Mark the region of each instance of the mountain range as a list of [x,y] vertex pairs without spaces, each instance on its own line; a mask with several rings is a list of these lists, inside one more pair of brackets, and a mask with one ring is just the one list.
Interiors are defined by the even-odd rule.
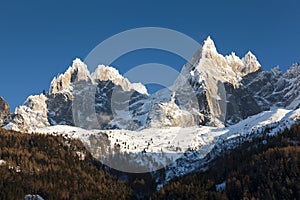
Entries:
[[[114,67],[99,65],[95,72],[90,73],[86,65],[79,59],[75,59],[72,66],[63,74],[59,75],[52,80],[49,92],[36,96],[30,96],[23,105],[16,109],[14,113],[14,118],[11,125],[18,129],[28,129],[39,128],[56,125],[76,125],[76,121],[81,121],[80,127],[88,129],[94,128],[107,129],[126,129],[133,130],[150,127],[169,127],[178,126],[183,127],[203,125],[214,126],[227,126],[235,124],[248,117],[270,109],[275,106],[280,108],[295,109],[300,107],[300,94],[299,90],[300,78],[300,64],[294,64],[284,73],[280,71],[279,66],[267,71],[263,71],[257,59],[250,51],[241,59],[233,53],[225,57],[218,53],[212,39],[208,37],[193,57],[183,68],[179,77],[175,82],[171,89],[166,89],[153,94],[149,95],[145,86],[140,83],[132,83],[121,75]],[[80,109],[80,119],[76,119],[73,106],[75,100],[82,101],[83,106],[91,102],[95,108],[76,108],[77,113]],[[97,119],[88,121],[89,111],[95,110]],[[130,120],[118,113],[128,108]],[[92,95],[96,98],[91,100],[84,97]],[[174,112],[168,118],[166,114],[170,111]],[[90,91],[94,93],[90,95],[86,95]],[[173,94],[174,101],[170,100]]]
[[[59,75],[52,80],[49,90],[39,95],[29,96],[25,102],[12,113],[4,99],[0,98],[0,124],[3,128],[28,133],[33,132],[49,134],[62,134],[68,137],[81,139],[86,145],[94,157],[116,169],[132,172],[132,166],[143,165],[134,169],[138,172],[153,171],[152,175],[156,180],[158,189],[175,177],[182,176],[197,170],[205,170],[209,162],[217,155],[242,143],[261,136],[279,134],[285,129],[300,123],[300,64],[294,64],[284,73],[277,66],[269,71],[264,71],[257,58],[249,51],[243,58],[239,58],[235,53],[225,56],[219,54],[213,41],[209,36],[195,54],[183,67],[179,76],[171,87],[159,91],[153,94],[149,94],[146,87],[140,83],[132,83],[120,74],[117,69],[109,66],[99,65],[95,71],[91,73],[85,63],[76,58],[65,73]],[[129,154],[131,168],[120,168],[119,163],[106,163],[109,156],[117,152],[123,154]],[[100,149],[91,141],[102,140],[106,138]],[[158,170],[164,168],[163,172]]]

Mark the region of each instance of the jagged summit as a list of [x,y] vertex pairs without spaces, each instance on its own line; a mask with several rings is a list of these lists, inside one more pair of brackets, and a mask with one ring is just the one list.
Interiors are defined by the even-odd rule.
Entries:
[[202,47],[202,51],[205,52],[213,52],[217,53],[217,50],[214,42],[210,36],[208,36],[206,40],[203,42]]
[[99,65],[96,69],[92,74],[93,79],[103,81],[107,81],[109,80],[113,81],[119,79],[123,79],[123,78],[120,74],[118,70],[112,67],[107,66],[103,65]]
[[245,55],[244,57],[248,57],[256,59],[256,56],[249,50]]
[[282,75],[282,71],[279,66],[276,66],[270,70],[273,74],[274,76],[278,76]]
[[101,65],[98,66],[95,71],[91,75],[87,67],[88,66],[77,57],[73,62],[72,66],[70,66],[64,74],[60,74],[52,80],[50,88],[50,94],[54,94],[67,91],[72,92],[73,88],[72,83],[80,81],[84,81],[88,83],[97,83],[97,81],[111,81],[115,84],[120,86],[127,91],[131,90],[135,90],[143,94],[148,94],[145,86],[140,83],[132,83],[121,75],[119,74],[118,70],[112,67]]
[[90,73],[86,65],[78,58],[76,58],[73,62],[72,66],[70,66],[64,74],[61,74],[54,78],[51,83],[50,88],[50,93],[53,94],[54,94],[65,91],[65,90],[70,91],[72,90],[71,83],[72,83],[76,81],[82,81],[80,80],[91,82],[92,80]]
[[146,87],[143,84],[139,83],[132,83],[126,78],[125,78],[121,75],[120,74],[118,70],[112,67],[107,66],[103,65],[99,65],[96,69],[95,72],[93,72],[91,76],[92,76],[93,80],[98,81],[111,81],[115,84],[121,86],[123,90],[127,91],[134,90],[142,94],[148,94]]
[[287,77],[291,78],[295,78],[299,76],[300,74],[300,65],[299,63],[295,63],[289,68],[288,69],[285,74],[286,74]]
[[249,52],[243,57],[245,58],[242,58],[242,63],[243,61],[244,66],[241,71],[241,73],[244,75],[248,75],[246,74],[252,73],[261,69],[261,66],[256,57],[251,51],[247,51]]
[[218,53],[217,49],[213,40],[209,35],[206,40],[203,42],[202,46],[195,55],[185,68],[185,71],[189,71],[188,72],[196,70],[194,69],[198,67],[198,71],[201,71],[200,67],[200,63],[202,63],[201,68],[205,69],[210,68],[219,71],[218,74],[226,74],[224,81],[228,81],[234,85],[238,86],[242,77],[254,72],[261,70],[261,66],[254,54],[250,51],[242,58],[239,57],[233,52],[229,55],[224,56]]

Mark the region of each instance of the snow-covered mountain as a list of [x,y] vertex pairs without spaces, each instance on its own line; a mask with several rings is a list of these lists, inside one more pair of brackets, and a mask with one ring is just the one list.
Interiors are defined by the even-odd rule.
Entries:
[[49,93],[29,97],[26,102],[15,111],[15,118],[10,126],[16,129],[22,129],[26,130],[36,128],[46,127],[50,125],[67,125],[78,126],[88,129],[128,129],[133,130],[151,127],[167,127],[178,126],[182,127],[202,125],[221,127],[235,124],[248,117],[270,109],[273,106],[292,109],[299,107],[300,98],[298,89],[300,80],[299,65],[295,63],[287,72],[283,73],[277,67],[269,71],[263,71],[256,57],[250,51],[242,58],[237,57],[235,53],[225,56],[219,54],[212,39],[208,37],[194,56],[183,68],[178,78],[172,87],[172,91],[165,89],[149,96],[145,86],[140,83],[132,83],[121,75],[115,68],[101,65],[91,74],[85,64],[79,59],[75,59],[72,66],[63,74],[59,75],[52,80]]
[[[64,74],[59,75],[52,80],[49,91],[39,95],[28,97],[24,104],[16,109],[14,114],[10,114],[9,109],[4,101],[0,98],[0,119],[5,128],[27,132],[38,132],[48,134],[62,134],[66,137],[77,138],[81,139],[95,157],[112,167],[121,170],[130,171],[134,165],[134,171],[141,172],[165,168],[164,180],[160,180],[161,174],[152,173],[159,183],[163,184],[174,177],[183,175],[197,169],[204,169],[206,165],[213,156],[229,148],[233,148],[241,142],[250,140],[254,137],[259,137],[264,134],[276,134],[294,124],[300,123],[300,64],[293,64],[284,74],[277,66],[269,71],[264,71],[257,59],[250,51],[241,59],[233,53],[226,56],[219,54],[213,41],[209,36],[204,42],[202,46],[188,62],[184,65],[180,74],[171,87],[149,95],[146,88],[142,83],[132,83],[114,68],[109,66],[99,65],[95,72],[90,73],[87,66],[79,59],[75,59],[72,64]],[[126,155],[127,169],[122,168],[125,164],[124,160],[111,162],[111,158],[117,154]]]
[[[235,124],[248,117],[270,109],[273,106],[292,109],[299,108],[300,104],[299,99],[299,85],[300,81],[299,70],[299,64],[292,65],[286,73],[282,73],[277,67],[269,71],[263,71],[256,57],[250,51],[241,59],[233,53],[224,57],[218,53],[213,42],[209,36],[201,48],[190,61],[184,66],[181,75],[187,79],[195,92],[199,103],[199,112],[204,115],[205,119],[203,125],[211,125],[218,126]],[[179,93],[185,92],[179,87]]]
[[[221,126],[226,125],[229,123],[236,123],[242,119],[262,111],[257,105],[253,97],[247,94],[247,91],[244,91],[242,81],[245,76],[261,70],[261,66],[254,55],[250,52],[246,54],[244,58],[241,59],[233,53],[230,55],[225,57],[218,53],[214,43],[209,36],[204,42],[202,47],[186,65],[182,68],[182,77],[185,77],[188,81],[196,95],[198,100],[199,112],[204,115],[204,119],[200,124],[206,125]],[[182,96],[189,95],[179,85],[178,92]],[[236,94],[233,92],[242,90],[242,94]],[[185,83],[181,84],[179,80],[176,84],[185,86]],[[243,101],[241,102],[233,102],[235,101]]]

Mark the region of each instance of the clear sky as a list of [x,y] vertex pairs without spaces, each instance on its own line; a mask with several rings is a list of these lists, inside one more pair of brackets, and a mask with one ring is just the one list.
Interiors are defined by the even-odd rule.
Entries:
[[[254,0],[249,1],[235,0],[220,1],[212,0],[207,1],[195,0],[178,1],[170,0],[107,1],[91,0],[31,1],[0,0],[0,57],[1,63],[0,94],[10,103],[12,110],[26,99],[28,95],[41,93],[43,89],[48,90],[52,78],[58,74],[64,72],[76,57],[84,59],[91,50],[102,41],[115,34],[129,29],[149,26],[170,28],[186,34],[201,43],[209,35],[213,38],[220,53],[225,54],[235,51],[238,56],[242,56],[249,50],[253,51],[265,70],[278,65],[285,71],[291,64],[300,61],[300,0],[274,0],[270,1]],[[155,51],[129,53],[127,57],[122,57],[114,64],[123,74],[133,66],[151,61],[172,65],[176,68],[181,67],[184,61],[169,54]]]

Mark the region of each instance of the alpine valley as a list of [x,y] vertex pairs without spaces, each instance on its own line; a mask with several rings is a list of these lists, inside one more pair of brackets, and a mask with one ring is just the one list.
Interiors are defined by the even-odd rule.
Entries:
[[[300,135],[300,64],[294,64],[284,73],[277,67],[265,72],[256,57],[250,51],[241,59],[233,53],[225,56],[219,54],[212,39],[208,37],[198,51],[183,67],[179,76],[171,87],[163,89],[151,95],[142,83],[133,83],[119,73],[117,69],[109,66],[99,65],[94,72],[90,72],[86,64],[79,59],[75,59],[65,73],[59,75],[52,80],[49,90],[39,95],[29,96],[25,102],[11,113],[8,103],[0,97],[0,116],[1,134],[22,137],[21,141],[42,142],[41,136],[52,141],[59,151],[76,152],[63,154],[76,158],[78,163],[83,163],[80,169],[74,163],[74,172],[83,174],[94,173],[90,177],[78,182],[79,186],[85,181],[99,178],[92,186],[104,184],[104,178],[108,183],[97,197],[87,193],[80,193],[84,196],[73,196],[67,193],[57,193],[61,196],[52,196],[42,187],[24,186],[19,196],[34,192],[48,198],[68,198],[88,199],[114,197],[114,193],[107,196],[100,196],[111,188],[120,188],[124,191],[115,193],[115,199],[209,199],[239,199],[246,198],[275,199],[300,199],[300,169],[299,149]],[[42,166],[35,168],[19,159],[20,154],[16,153],[14,157],[9,155],[9,151],[1,147],[0,156],[0,169],[14,170],[20,174],[34,168],[24,179],[33,176],[38,179],[37,169],[43,171]],[[271,177],[279,181],[280,187],[268,182]],[[268,172],[269,177],[258,179],[254,177]],[[281,170],[279,162],[286,162],[286,171]],[[3,179],[2,185],[9,184],[9,180]],[[272,166],[279,164],[278,170],[273,170]],[[31,155],[32,157],[41,156],[37,153]],[[72,165],[66,165],[72,172]],[[91,165],[98,169],[88,169]],[[275,191],[271,190],[277,187],[281,189]],[[48,141],[49,149],[53,148]],[[108,174],[103,178],[102,173]]]

